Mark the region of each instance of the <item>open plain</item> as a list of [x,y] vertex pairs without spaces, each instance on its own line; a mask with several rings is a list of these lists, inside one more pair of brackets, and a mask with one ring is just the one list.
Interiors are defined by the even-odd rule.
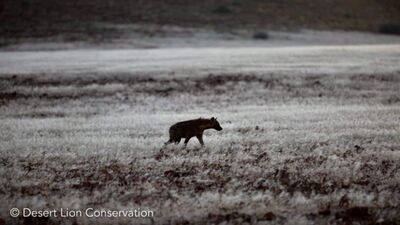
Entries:
[[[256,41],[241,49],[241,42],[234,40],[230,46],[216,47],[208,43],[206,47],[167,47],[151,49],[81,49],[46,51],[0,51],[0,203],[0,220],[7,223],[36,224],[215,224],[225,222],[229,224],[345,224],[349,223],[372,224],[400,224],[400,42],[392,37],[390,42],[358,43],[329,45],[293,44],[285,46],[262,46]],[[61,208],[78,209],[89,208],[119,210],[140,208],[153,210],[155,214],[153,218],[32,218],[11,218],[8,213],[11,207],[45,209]],[[179,145],[162,146],[168,139],[168,127],[177,121],[216,116],[224,130],[220,132],[209,130],[204,134],[205,147],[201,148],[194,138],[185,150]]]

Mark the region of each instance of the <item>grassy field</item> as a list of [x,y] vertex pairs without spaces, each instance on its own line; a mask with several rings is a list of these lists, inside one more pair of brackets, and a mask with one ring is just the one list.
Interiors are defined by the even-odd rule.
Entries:
[[[400,224],[400,38],[394,35],[373,34],[398,32],[400,0],[331,0],[317,1],[295,0],[266,1],[258,0],[183,1],[179,0],[107,0],[4,0],[0,5],[0,224],[48,225],[169,224]],[[204,148],[193,138],[185,150],[181,145],[162,146],[168,139],[168,128],[177,121],[199,118],[217,117],[224,131],[206,130]],[[126,210],[151,211],[155,216],[135,218],[71,216],[67,218],[58,217],[10,216],[10,208],[42,210]]]
[[[170,77],[152,76],[140,77],[133,74],[86,74],[70,79],[62,74],[2,75],[0,82],[2,88],[0,99],[0,213],[0,221],[8,223],[43,224],[152,224],[212,224],[226,222],[230,224],[297,224],[400,223],[400,126],[400,74],[395,72],[388,74],[351,74],[329,75],[216,74],[203,76]],[[90,207],[116,210],[141,208],[153,210],[155,214],[153,218],[27,218],[12,219],[8,214],[11,207],[84,209]],[[163,144],[168,138],[168,127],[179,120],[216,116],[225,130],[218,132],[211,129],[204,134],[205,148],[200,148],[198,141],[193,138],[186,149],[173,145],[163,148]]]

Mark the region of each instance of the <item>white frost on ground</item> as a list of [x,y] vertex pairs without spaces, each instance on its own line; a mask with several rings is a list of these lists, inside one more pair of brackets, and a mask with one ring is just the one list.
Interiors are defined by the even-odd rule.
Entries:
[[0,52],[0,74],[47,73],[71,73],[94,72],[104,73],[111,72],[158,73],[166,73],[173,72],[178,74],[233,73],[285,73],[314,74],[363,73],[372,74],[378,72],[393,72],[400,69],[400,45],[358,45],[354,46],[313,46],[289,47],[241,48],[183,48],[161,49],[109,50],[79,50],[57,51],[19,52]]
[[[270,40],[263,41],[257,40],[244,40],[242,32],[227,40],[226,34],[221,36],[203,31],[190,38],[185,37],[150,38],[151,42],[160,43],[159,48],[145,49],[126,48],[117,50],[119,44],[115,44],[113,49],[96,48],[84,49],[59,50],[53,51],[0,51],[0,74],[46,73],[119,72],[152,73],[173,73],[186,75],[212,73],[243,73],[247,72],[260,73],[293,73],[306,74],[361,73],[392,72],[400,69],[400,38],[395,36],[377,35],[368,33],[348,32],[330,32],[304,31],[296,33],[272,32]],[[141,40],[137,38],[133,40]]]

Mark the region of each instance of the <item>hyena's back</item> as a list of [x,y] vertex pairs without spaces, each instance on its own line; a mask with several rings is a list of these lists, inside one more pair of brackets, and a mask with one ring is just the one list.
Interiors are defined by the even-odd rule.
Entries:
[[216,118],[212,117],[211,119],[206,119],[200,118],[198,119],[179,122],[171,126],[169,130],[169,137],[170,135],[169,141],[164,144],[174,143],[178,144],[182,138],[185,138],[185,146],[192,137],[196,136],[199,141],[201,145],[204,145],[203,138],[203,133],[205,129],[215,129],[219,131],[223,129],[222,128],[216,119]]
[[185,138],[189,136],[194,136],[201,133],[201,131],[197,120],[190,120],[188,121],[178,122],[170,127],[169,132],[170,140],[174,142],[178,142],[182,139],[180,138]]

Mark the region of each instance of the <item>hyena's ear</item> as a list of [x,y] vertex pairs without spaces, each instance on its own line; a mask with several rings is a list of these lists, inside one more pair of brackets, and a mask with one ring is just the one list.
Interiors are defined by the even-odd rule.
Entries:
[[211,119],[211,121],[215,121],[216,120],[213,116]]

